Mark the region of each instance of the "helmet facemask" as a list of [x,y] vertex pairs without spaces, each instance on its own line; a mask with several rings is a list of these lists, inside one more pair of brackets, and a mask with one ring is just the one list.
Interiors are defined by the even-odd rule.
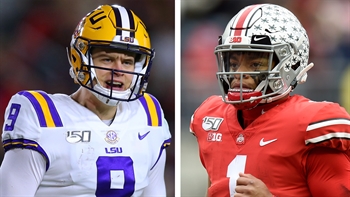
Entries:
[[[246,46],[235,46],[236,48],[232,46],[225,46],[217,47],[215,53],[217,57],[219,73],[217,71],[217,77],[224,101],[227,103],[233,104],[237,107],[252,108],[262,102],[268,102],[267,99],[282,92],[283,86],[274,87],[270,87],[270,84],[283,84],[278,69],[278,61],[271,46],[261,45],[255,45],[254,48]],[[241,70],[242,66],[239,59],[244,57],[252,60],[245,67]],[[247,87],[246,80],[250,80],[250,83]],[[252,83],[254,80],[254,86]],[[235,71],[235,67],[237,67]]]
[[[147,87],[148,79],[155,51],[144,48],[138,46],[121,44],[119,43],[95,41],[88,41],[78,37],[73,45],[75,51],[77,51],[82,61],[80,68],[76,70],[75,80],[82,86],[88,89],[102,102],[108,105],[115,106],[121,101],[132,101],[137,99],[143,95]],[[131,53],[135,54],[135,60],[134,71],[128,71],[102,67],[93,64],[92,52],[94,48],[104,48],[107,50],[112,49],[119,53]],[[122,91],[113,90],[113,86],[106,88],[102,86],[96,72],[98,69],[110,71],[111,77],[110,76],[112,82],[115,77],[116,73],[120,73],[133,76],[131,84],[126,90]],[[84,50],[81,50],[85,42],[87,49],[84,56]]]

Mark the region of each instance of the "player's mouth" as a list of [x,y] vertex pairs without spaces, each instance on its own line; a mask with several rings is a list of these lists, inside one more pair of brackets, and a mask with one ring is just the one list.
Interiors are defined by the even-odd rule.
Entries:
[[241,93],[239,92],[246,93],[253,92],[254,90],[247,85],[243,84],[242,85],[242,89],[240,83],[237,83],[233,85],[232,88],[231,88],[227,91],[232,92],[237,92]]
[[239,92],[246,93],[253,92],[253,89],[247,88],[241,88],[243,89],[239,88],[232,88],[227,91],[232,92]]
[[116,90],[120,91],[123,91],[124,89],[124,84],[122,82],[118,81],[109,81],[111,80],[105,82],[107,90],[108,89]]

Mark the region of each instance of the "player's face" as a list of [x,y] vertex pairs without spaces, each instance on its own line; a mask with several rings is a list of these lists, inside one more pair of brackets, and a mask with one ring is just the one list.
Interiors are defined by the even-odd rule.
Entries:
[[248,72],[267,71],[269,67],[269,53],[259,52],[230,52],[229,55],[228,62],[227,66],[228,66],[227,70],[230,72],[238,72],[231,77],[232,81],[231,82],[231,88],[240,88],[241,79],[242,81],[242,85],[244,89],[255,89],[261,81],[261,75],[247,74],[238,74],[244,72]]
[[94,65],[103,68],[107,68],[106,70],[102,69],[95,69],[96,74],[100,84],[105,88],[115,90],[119,91],[123,91],[130,88],[132,82],[133,76],[132,74],[128,74],[123,72],[113,72],[113,80],[111,71],[107,69],[112,69],[133,72],[135,68],[135,54],[122,51],[118,51],[111,49],[96,48],[92,50],[92,56]]

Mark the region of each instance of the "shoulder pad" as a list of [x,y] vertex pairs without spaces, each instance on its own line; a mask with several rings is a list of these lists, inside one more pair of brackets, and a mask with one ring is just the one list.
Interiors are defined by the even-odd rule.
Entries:
[[62,127],[63,125],[61,119],[55,106],[52,100],[48,95],[48,94],[42,91],[22,91],[18,93],[18,94],[23,96],[27,98],[31,103],[35,110],[39,123],[40,127]]

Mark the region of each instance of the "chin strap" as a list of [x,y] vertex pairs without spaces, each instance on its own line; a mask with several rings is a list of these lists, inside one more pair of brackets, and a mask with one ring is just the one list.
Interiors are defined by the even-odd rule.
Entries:
[[277,95],[278,96],[264,98],[259,102],[261,103],[270,103],[274,101],[278,100],[284,97],[289,94],[292,90],[292,89],[291,85],[286,91],[281,94]]

